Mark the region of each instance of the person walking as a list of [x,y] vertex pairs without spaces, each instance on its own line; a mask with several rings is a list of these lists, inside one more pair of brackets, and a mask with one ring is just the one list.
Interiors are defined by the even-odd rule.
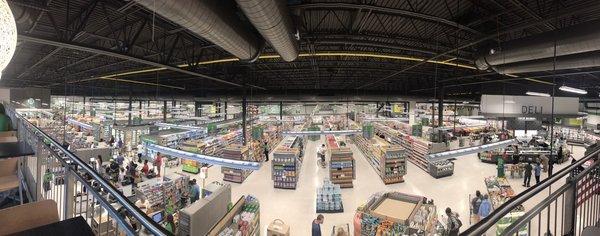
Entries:
[[530,187],[530,184],[532,172],[532,167],[530,163],[528,161],[526,165],[525,164],[524,180],[523,187]]
[[458,236],[459,234],[460,227],[462,226],[462,222],[458,219],[458,214],[453,212],[452,211],[450,207],[446,208],[445,212],[448,218],[447,227],[448,232],[448,236]]
[[160,177],[161,175],[162,159],[161,153],[159,152],[158,152],[155,159],[153,165],[154,163],[154,165],[157,169],[157,177]]
[[319,225],[323,224],[324,220],[324,216],[321,214],[319,214],[315,220],[313,220],[311,229],[312,233],[312,236],[320,236],[322,235],[321,230],[321,226]]
[[265,162],[268,162],[269,160],[269,153],[270,151],[268,146],[268,142],[266,141],[264,141],[263,147],[264,151],[263,149],[265,157]]
[[492,209],[491,203],[487,194],[486,193],[483,197],[480,205],[478,211],[479,218],[482,219],[486,217],[491,213]]
[[540,181],[541,170],[541,166],[539,162],[536,162],[536,164],[534,168],[534,174],[536,182],[537,185]]
[[482,195],[478,189],[475,194],[475,196],[471,201],[472,214],[477,214],[479,210],[480,205],[482,201]]

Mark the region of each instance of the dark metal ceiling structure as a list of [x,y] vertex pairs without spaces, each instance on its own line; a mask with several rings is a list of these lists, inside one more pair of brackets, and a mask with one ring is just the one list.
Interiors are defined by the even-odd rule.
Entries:
[[[182,94],[198,96],[210,94],[236,94],[246,87],[251,93],[280,94],[331,94],[338,93],[361,94],[387,94],[429,96],[439,94],[468,96],[483,93],[508,93],[521,94],[526,90],[550,91],[552,82],[558,85],[565,84],[595,90],[600,89],[600,68],[529,73],[513,77],[475,69],[473,62],[487,46],[501,47],[504,42],[582,23],[600,18],[600,0],[370,0],[287,0],[287,8],[299,35],[299,56],[292,62],[283,61],[268,43],[255,62],[240,61],[221,48],[133,1],[127,0],[8,0],[17,21],[19,37],[18,46],[11,63],[3,73],[0,85],[15,87],[28,86],[50,88],[55,94],[105,95],[142,94],[155,95]],[[220,6],[236,13],[243,25],[261,37],[234,0],[219,0]]]

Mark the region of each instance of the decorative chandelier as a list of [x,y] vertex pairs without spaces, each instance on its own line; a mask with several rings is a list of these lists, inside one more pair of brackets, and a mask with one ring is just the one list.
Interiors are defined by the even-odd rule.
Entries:
[[11,60],[14,54],[16,48],[17,38],[17,30],[15,21],[11,10],[6,0],[0,0],[0,77],[1,79],[2,72],[7,66]]

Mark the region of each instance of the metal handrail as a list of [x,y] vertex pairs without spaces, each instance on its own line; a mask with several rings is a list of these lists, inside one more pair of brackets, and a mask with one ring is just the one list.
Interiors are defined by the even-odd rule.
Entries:
[[[132,203],[120,192],[111,184],[103,178],[94,170],[90,166],[68,150],[67,150],[50,136],[34,125],[25,118],[16,112],[12,107],[5,104],[6,111],[9,111],[13,113],[15,118],[23,122],[33,129],[33,132],[37,134],[41,137],[41,141],[48,140],[53,147],[61,152],[80,168],[88,173],[102,188],[106,190],[129,212],[148,230],[155,235],[169,235],[163,228],[151,219]],[[94,191],[92,188],[87,191]]]
[[[513,209],[520,205],[521,205],[535,195],[545,190],[550,186],[563,178],[577,168],[600,153],[600,149],[597,149],[590,154],[565,168],[548,178],[535,185],[534,187],[530,188],[510,199],[495,210],[488,216],[483,219],[460,234],[461,235],[482,235],[497,222]],[[578,175],[577,178],[578,178],[583,175]]]

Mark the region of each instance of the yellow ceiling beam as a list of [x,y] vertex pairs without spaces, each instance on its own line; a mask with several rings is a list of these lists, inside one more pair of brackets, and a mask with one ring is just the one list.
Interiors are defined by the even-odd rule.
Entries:
[[[323,57],[334,56],[357,57],[375,58],[410,61],[422,61],[426,58],[398,55],[384,54],[365,52],[317,52],[315,53],[300,53],[298,57]],[[166,68],[148,68],[145,69],[123,72],[100,76],[101,77],[108,77],[112,78],[152,72],[167,70]],[[444,61],[430,60],[429,63],[439,64],[475,70],[477,68],[466,64],[454,63],[450,63],[449,60]],[[226,63],[239,61],[239,58],[226,58],[222,59],[210,60],[198,62],[199,65],[205,65]],[[281,57],[277,54],[268,54],[259,56],[259,59],[277,59]],[[190,66],[187,64],[181,64],[176,67],[184,68]],[[84,80],[79,82],[86,81]]]

